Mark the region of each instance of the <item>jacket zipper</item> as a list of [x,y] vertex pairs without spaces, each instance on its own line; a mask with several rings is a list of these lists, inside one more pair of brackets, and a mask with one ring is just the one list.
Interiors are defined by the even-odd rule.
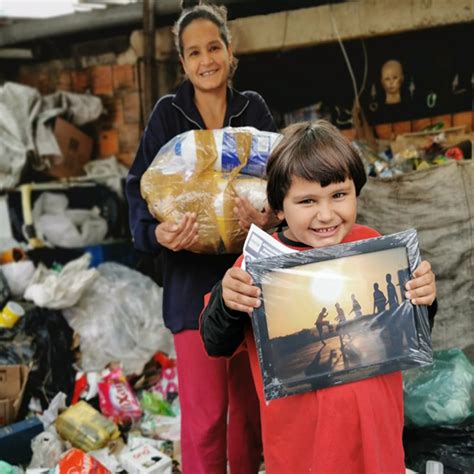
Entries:
[[249,104],[249,102],[248,100],[245,106],[244,106],[238,114],[233,115],[229,117],[228,125],[226,126],[231,126],[231,120],[238,117],[245,111]]
[[193,120],[178,106],[174,103],[171,104],[180,111],[185,117],[188,120],[194,124],[200,129],[202,130],[203,129],[200,124],[199,124]]
[[[203,128],[197,122],[192,119],[178,106],[174,103],[171,104],[180,111],[185,117],[188,120],[194,124],[200,129],[202,130]],[[229,117],[228,125],[226,126],[231,126],[231,123],[232,119],[239,117],[246,109],[249,104],[249,100],[245,105],[238,114],[233,115]]]

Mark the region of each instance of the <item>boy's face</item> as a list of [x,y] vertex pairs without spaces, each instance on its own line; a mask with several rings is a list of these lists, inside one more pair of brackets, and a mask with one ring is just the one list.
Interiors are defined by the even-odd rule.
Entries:
[[287,238],[307,245],[314,248],[323,247],[339,244],[350,231],[355,222],[357,213],[357,202],[354,182],[350,179],[323,187],[318,182],[308,181],[299,177],[293,177],[291,185],[283,202],[283,210],[277,213],[278,218],[287,220],[288,228],[284,233]]

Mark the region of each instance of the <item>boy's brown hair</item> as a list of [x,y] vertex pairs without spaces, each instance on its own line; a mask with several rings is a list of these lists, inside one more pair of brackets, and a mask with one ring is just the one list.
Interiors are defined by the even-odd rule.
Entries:
[[348,178],[352,179],[358,196],[367,179],[363,163],[357,151],[335,126],[324,120],[319,120],[312,122],[304,122],[291,125],[283,131],[283,137],[270,155],[267,165],[267,196],[269,204],[274,212],[283,210],[283,201],[291,185],[292,178],[296,176],[309,181],[316,181],[323,187],[333,183],[343,182]]

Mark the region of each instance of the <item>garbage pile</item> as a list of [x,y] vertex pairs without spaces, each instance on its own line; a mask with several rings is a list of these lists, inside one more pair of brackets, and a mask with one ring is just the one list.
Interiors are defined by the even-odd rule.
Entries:
[[0,473],[68,472],[73,467],[87,473],[144,472],[165,473],[179,472],[180,448],[180,415],[177,373],[171,334],[164,326],[161,311],[162,290],[149,278],[120,264],[107,262],[90,269],[91,256],[87,253],[63,266],[57,264],[49,268],[43,264],[35,265],[25,253],[19,261],[0,265],[0,375]]
[[354,141],[354,144],[358,149],[365,163],[367,174],[372,177],[385,178],[393,178],[410,172],[428,169],[433,166],[451,162],[472,159],[472,143],[474,139],[474,133],[467,134],[462,127],[457,128],[399,135],[394,141],[388,143],[380,141],[375,148],[366,141]]

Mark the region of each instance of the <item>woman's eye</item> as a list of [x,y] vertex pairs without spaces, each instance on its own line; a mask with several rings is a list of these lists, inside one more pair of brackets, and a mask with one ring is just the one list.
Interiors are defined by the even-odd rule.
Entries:
[[215,51],[220,49],[221,48],[217,45],[214,45],[210,47],[210,51]]
[[195,56],[196,56],[198,55],[198,51],[191,51],[189,54],[190,57]]

